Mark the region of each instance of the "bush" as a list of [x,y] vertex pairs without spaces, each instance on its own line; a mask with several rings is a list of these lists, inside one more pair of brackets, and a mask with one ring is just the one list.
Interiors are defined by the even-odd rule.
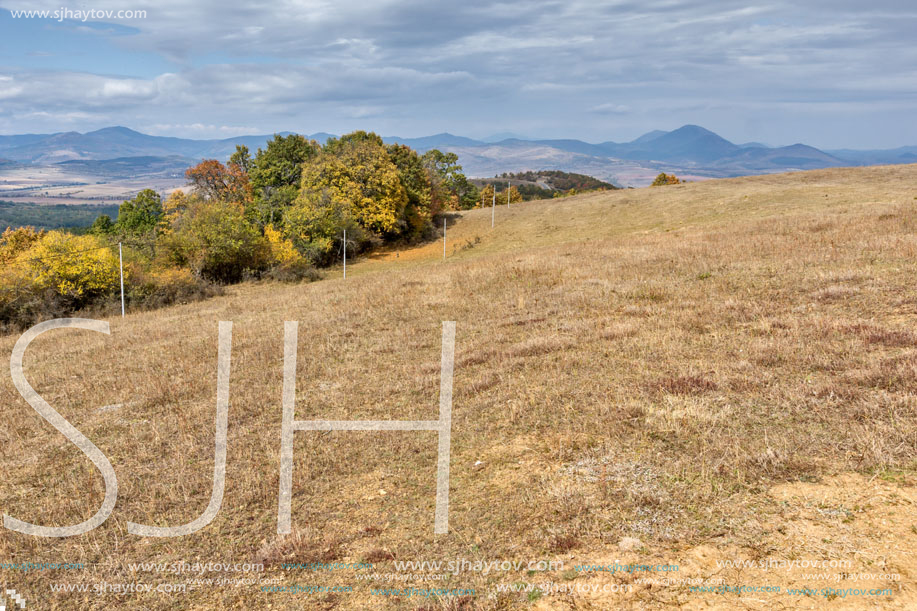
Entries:
[[112,295],[119,285],[119,266],[117,257],[95,236],[77,236],[57,231],[39,233],[26,228],[5,232],[0,240],[0,258],[4,264],[0,274],[0,324],[5,328],[20,328],[30,326],[39,320],[63,316],[71,312],[103,301]]
[[95,299],[110,293],[119,285],[119,261],[109,248],[94,236],[76,236],[57,231],[51,231],[37,241],[33,247],[18,257],[15,264],[22,260],[32,274],[35,286],[40,289],[50,289],[77,308],[86,305]]
[[14,229],[8,227],[0,237],[0,264],[6,265],[14,259],[21,253],[26,251],[32,247],[34,243],[43,237],[46,232],[41,230],[37,231],[32,227],[21,227]]
[[176,223],[176,227],[160,239],[161,257],[171,265],[190,268],[194,274],[204,279],[221,283],[232,283],[240,281],[249,274],[256,274],[267,269],[270,263],[270,246],[257,229],[246,218],[242,207],[239,203],[189,198],[188,206]]
[[662,186],[674,184],[680,184],[680,180],[673,174],[671,175],[663,173],[660,173],[653,182],[651,186]]
[[271,261],[271,266],[267,274],[271,279],[288,282],[304,279],[315,280],[321,277],[310,261],[299,253],[292,241],[283,237],[282,233],[271,225],[267,225],[264,229],[264,236],[269,246]]
[[149,271],[132,267],[129,277],[130,281],[126,296],[126,300],[131,307],[147,309],[162,307],[177,303],[188,303],[221,294],[222,290],[219,286],[197,277],[188,268],[171,268]]

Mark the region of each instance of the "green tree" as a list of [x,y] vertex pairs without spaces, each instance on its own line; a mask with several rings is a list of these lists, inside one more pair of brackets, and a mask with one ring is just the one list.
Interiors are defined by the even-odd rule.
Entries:
[[229,165],[234,165],[247,175],[251,171],[253,163],[248,147],[244,145],[236,145],[236,151],[230,156]]
[[100,214],[95,220],[88,230],[89,234],[100,236],[108,235],[114,231],[114,223],[110,216],[106,214]]
[[431,180],[432,206],[434,214],[446,209],[470,209],[478,205],[481,195],[478,189],[468,181],[462,170],[462,166],[458,164],[458,156],[454,153],[444,153],[436,149],[432,149],[423,155],[422,160]]
[[[134,199],[124,201],[119,209],[117,221],[112,225],[110,234],[116,234],[119,238],[133,242],[147,249],[151,255],[154,251],[161,220],[163,216],[163,207],[161,197],[158,193],[150,189],[144,189]],[[101,224],[97,226],[94,222],[93,228],[102,229],[105,222],[97,220]],[[105,235],[103,232],[95,235]]]
[[124,201],[120,207],[116,224],[116,229],[122,232],[134,234],[145,233],[156,227],[163,213],[161,196],[152,189],[145,189],[140,192],[133,199]]
[[298,188],[301,181],[302,167],[305,162],[319,153],[322,148],[314,141],[310,141],[298,134],[292,134],[285,136],[275,134],[272,140],[268,141],[265,149],[258,149],[249,171],[252,185],[256,193],[261,197],[269,196],[271,190],[290,186]]
[[263,228],[269,225],[282,224],[283,214],[294,204],[299,192],[298,186],[286,185],[279,187],[272,187],[264,190],[252,207],[252,220]]
[[382,138],[373,132],[367,132],[362,130],[358,130],[337,138],[329,138],[323,149],[326,153],[336,154],[348,147],[365,144],[375,147],[385,147]]
[[258,150],[251,164],[249,174],[256,204],[251,207],[249,217],[261,227],[281,224],[285,211],[292,205],[299,193],[303,164],[318,154],[322,149],[317,142],[308,140],[301,135],[295,134],[284,136],[275,134],[272,140],[268,141],[266,148]]
[[388,149],[389,157],[397,168],[401,182],[407,196],[407,202],[404,209],[405,237],[412,239],[416,239],[422,236],[431,226],[431,181],[419,155],[412,149],[402,144],[393,144]]

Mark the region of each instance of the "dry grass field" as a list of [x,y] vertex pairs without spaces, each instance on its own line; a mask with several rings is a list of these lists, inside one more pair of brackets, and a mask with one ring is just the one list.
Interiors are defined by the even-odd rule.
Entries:
[[[25,372],[33,387],[108,456],[119,478],[119,501],[109,520],[90,534],[49,540],[0,530],[0,563],[81,562],[84,570],[0,570],[0,582],[26,595],[30,608],[53,609],[665,609],[917,609],[917,183],[917,165],[763,176],[594,194],[497,208],[494,230],[489,209],[457,214],[450,220],[445,263],[440,242],[363,259],[323,281],[302,285],[244,284],[208,301],[110,319],[111,335],[60,329],[39,337],[26,354]],[[0,512],[45,525],[68,525],[91,517],[103,499],[103,480],[90,461],[30,408],[5,374],[0,381]],[[299,320],[296,419],[434,420],[438,413],[441,321],[456,320],[449,534],[433,535],[436,434],[431,432],[296,432],[291,536],[277,535],[284,325]],[[127,521],[164,526],[189,523],[206,508],[212,486],[218,320],[233,321],[226,493],[218,517],[199,533],[167,540],[128,535]],[[466,571],[436,580],[403,575],[446,571],[396,571],[395,561],[563,562],[550,571]],[[261,563],[262,572],[171,573],[130,568],[139,563]],[[127,584],[187,584],[186,592],[94,593],[94,585]],[[379,595],[373,588],[473,588],[474,596]],[[577,565],[677,565],[677,572],[584,572]],[[308,570],[282,564],[372,562],[373,569]],[[263,584],[333,587],[351,591],[265,592]],[[741,592],[691,591],[698,584],[746,588]],[[63,584],[87,584],[87,592],[54,592]],[[0,337],[0,353],[9,355],[17,337]],[[813,560],[829,568],[800,568]]]

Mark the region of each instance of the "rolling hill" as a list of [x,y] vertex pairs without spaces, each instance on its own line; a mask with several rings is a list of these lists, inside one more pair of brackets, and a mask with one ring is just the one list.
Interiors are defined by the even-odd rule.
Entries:
[[[272,135],[242,136],[217,140],[199,140],[148,135],[121,126],[105,128],[87,133],[69,132],[46,135],[0,136],[0,155],[13,160],[32,163],[50,163],[73,160],[104,160],[129,157],[163,157],[178,156],[195,159],[210,158],[227,159],[238,145],[246,145],[253,153],[259,148],[263,148]],[[329,135],[321,133],[314,136],[322,141]]]
[[[316,283],[246,283],[207,301],[107,318],[110,335],[72,328],[52,331],[28,348],[25,374],[38,393],[108,456],[119,481],[117,505],[105,524],[77,538],[39,538],[0,529],[0,554],[14,562],[80,562],[82,570],[6,571],[35,608],[110,609],[113,597],[92,591],[93,584],[150,584],[118,597],[118,608],[266,608],[503,610],[708,608],[765,610],[797,606],[913,608],[917,509],[915,465],[917,340],[912,323],[917,300],[917,164],[737,178],[654,188],[612,191],[497,208],[493,229],[490,209],[450,214],[444,262],[442,241],[378,252]],[[6,376],[0,377],[2,501],[5,515],[45,525],[73,524],[91,517],[105,497],[102,478],[85,456],[40,418]],[[296,420],[431,420],[439,411],[442,321],[456,322],[450,449],[448,533],[433,534],[438,435],[426,430],[294,431],[291,534],[277,534],[283,402],[293,400]],[[204,513],[213,489],[219,321],[232,321],[231,357],[220,370],[229,383],[226,484],[214,520],[192,535],[155,539],[128,534],[127,522],[163,526],[186,524]],[[876,583],[876,595],[822,595],[821,588],[853,587],[841,575],[898,575],[901,580]],[[285,332],[299,339],[298,361],[285,367]],[[216,569],[171,571],[177,559],[219,564]],[[773,585],[750,596],[705,588]],[[813,573],[789,561],[831,562]],[[0,337],[3,353],[12,353],[17,336]],[[300,322],[291,334],[284,321]]]

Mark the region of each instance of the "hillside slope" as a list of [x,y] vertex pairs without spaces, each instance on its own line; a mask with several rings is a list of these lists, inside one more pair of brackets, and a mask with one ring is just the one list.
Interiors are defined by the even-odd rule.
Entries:
[[[2,575],[40,608],[510,609],[821,608],[829,598],[820,589],[857,586],[831,580],[838,574],[898,575],[900,580],[865,583],[888,593],[832,597],[831,609],[913,608],[917,601],[915,454],[917,447],[917,286],[917,165],[816,171],[592,194],[497,208],[495,229],[488,208],[453,216],[443,263],[441,242],[368,257],[311,285],[246,284],[208,301],[112,319],[110,336],[79,330],[56,330],[33,342],[24,366],[31,386],[109,456],[119,479],[119,501],[107,523],[80,538],[40,539],[0,529],[0,560],[87,563],[83,571],[28,571]],[[102,479],[89,461],[29,408],[6,375],[0,382],[1,511],[24,521],[61,526],[90,518],[103,499]],[[299,320],[296,419],[428,420],[437,418],[441,321],[457,322],[452,422],[449,534],[432,534],[437,444],[434,432],[295,432],[292,513],[293,535],[277,535],[284,321]],[[193,535],[168,540],[127,535],[126,521],[165,526],[189,523],[205,510],[212,488],[218,322],[233,321],[226,493],[213,523]],[[803,559],[849,561],[828,579],[807,579],[802,570],[729,568],[716,562]],[[194,583],[197,574],[129,567],[134,562],[263,563],[264,572],[215,571],[202,576],[225,583]],[[534,570],[397,570],[394,561],[457,561],[535,561]],[[51,584],[192,584],[182,593],[51,592]],[[576,566],[612,563],[679,566],[677,573],[586,572]],[[692,591],[689,584],[781,587],[781,592],[726,594]],[[373,592],[373,588],[472,589],[474,593],[440,597]],[[314,570],[282,566],[286,563],[373,563],[373,569]],[[339,587],[339,591],[264,592],[263,585]],[[11,353],[16,337],[3,337],[2,352]],[[562,563],[542,572],[536,561]]]

